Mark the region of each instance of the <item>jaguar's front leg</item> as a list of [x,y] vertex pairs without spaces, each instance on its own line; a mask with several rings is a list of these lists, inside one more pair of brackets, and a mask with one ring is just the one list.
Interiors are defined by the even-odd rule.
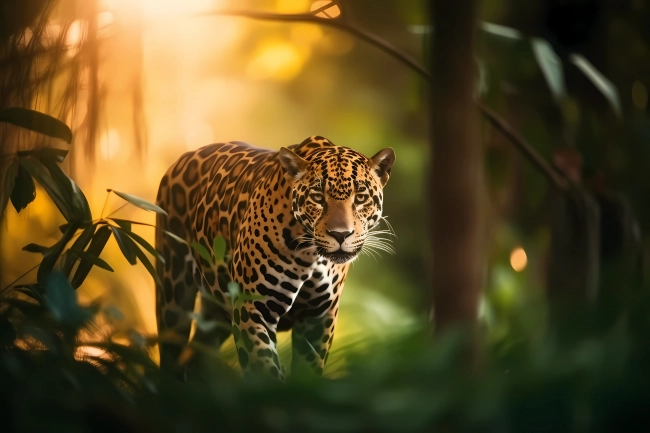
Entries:
[[233,332],[240,364],[244,375],[268,376],[279,379],[284,379],[277,352],[276,323],[269,323],[259,311],[255,304],[260,302],[246,301],[244,302],[237,302],[233,309],[232,319],[233,323]]
[[[338,307],[334,306],[323,314],[315,317],[304,317],[294,324],[292,332],[292,374],[299,371],[311,371],[318,374],[322,374],[334,336],[334,330],[337,319]],[[309,314],[309,309],[304,313]]]

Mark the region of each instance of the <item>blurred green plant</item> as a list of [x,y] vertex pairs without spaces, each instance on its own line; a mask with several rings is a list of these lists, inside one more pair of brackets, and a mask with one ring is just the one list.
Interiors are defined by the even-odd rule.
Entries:
[[[112,267],[99,257],[112,234],[115,238],[121,251],[129,263],[133,265],[140,261],[159,285],[160,281],[154,265],[145,252],[164,263],[164,259],[151,244],[132,230],[133,225],[145,223],[112,217],[115,211],[105,217],[101,215],[99,219],[93,219],[86,197],[76,184],[59,166],[68,154],[68,150],[45,147],[32,150],[17,152],[5,177],[2,190],[2,214],[10,199],[17,212],[21,211],[35,199],[36,193],[34,180],[40,184],[68,222],[60,227],[62,237],[52,246],[29,244],[22,248],[26,251],[42,254],[42,262],[2,289],[2,293],[13,288],[38,300],[44,300],[47,279],[54,270],[61,272],[71,283],[76,290],[85,280],[94,265],[113,273]],[[18,108],[0,109],[0,120],[71,143],[72,134],[67,125],[55,118],[33,110]],[[108,189],[108,193],[113,193],[130,204],[147,211],[166,214],[163,209],[137,196]],[[38,267],[36,283],[14,285],[17,281]]]

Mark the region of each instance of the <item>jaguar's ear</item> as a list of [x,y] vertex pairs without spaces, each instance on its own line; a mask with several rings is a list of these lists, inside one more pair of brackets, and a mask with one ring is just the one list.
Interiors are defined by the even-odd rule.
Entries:
[[380,151],[371,158],[370,159],[370,167],[379,178],[382,188],[387,183],[390,176],[392,166],[395,160],[395,154],[392,148],[385,148]]
[[286,175],[295,180],[299,180],[304,174],[309,163],[305,160],[292,151],[287,148],[283,147],[279,150],[278,158],[284,170]]

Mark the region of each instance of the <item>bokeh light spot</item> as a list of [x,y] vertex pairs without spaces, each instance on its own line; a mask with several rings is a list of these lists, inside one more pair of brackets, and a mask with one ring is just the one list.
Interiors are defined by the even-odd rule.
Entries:
[[523,248],[517,247],[511,252],[510,259],[510,263],[513,269],[517,272],[523,271],[526,267],[528,262],[527,255]]
[[314,2],[311,6],[310,11],[314,11],[319,9],[323,9],[315,15],[318,17],[325,18],[334,18],[338,17],[341,13],[339,6],[331,0],[320,0]]
[[249,64],[247,74],[254,79],[266,79],[270,78],[280,80],[289,80],[295,77],[301,71],[304,60],[296,48],[290,44],[281,42],[270,42],[264,44],[259,48]]

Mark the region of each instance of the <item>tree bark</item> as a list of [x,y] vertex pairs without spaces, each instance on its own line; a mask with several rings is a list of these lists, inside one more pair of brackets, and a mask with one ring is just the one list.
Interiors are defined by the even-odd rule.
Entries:
[[483,278],[484,256],[483,215],[481,203],[483,172],[482,147],[479,142],[477,109],[473,98],[477,70],[474,60],[474,40],[476,25],[478,0],[431,0],[430,17],[433,24],[432,65],[431,103],[432,149],[429,178],[431,243],[433,256],[432,274],[433,282],[434,323],[437,332],[456,325],[472,326],[476,325]]

